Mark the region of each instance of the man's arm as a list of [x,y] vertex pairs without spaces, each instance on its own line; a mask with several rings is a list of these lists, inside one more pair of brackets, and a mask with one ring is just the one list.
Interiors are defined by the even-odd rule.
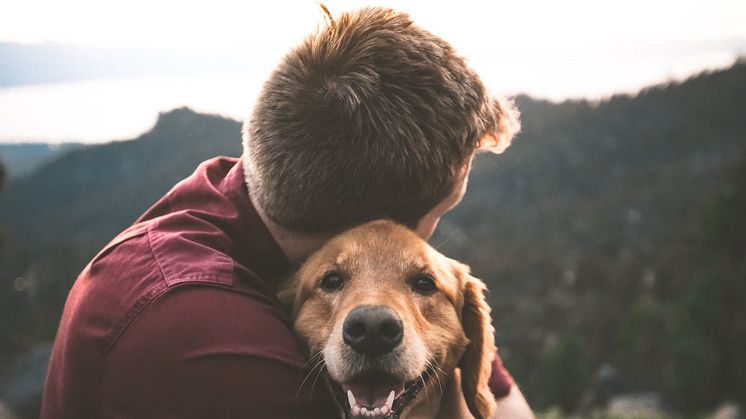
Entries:
[[337,417],[338,413],[322,382],[313,375],[301,387],[304,359],[291,332],[283,321],[283,313],[272,304],[228,289],[200,286],[187,286],[172,291],[152,302],[131,324],[115,344],[105,363],[101,389],[101,418],[202,418],[209,417],[232,418],[262,417],[288,419]]
[[520,389],[514,384],[513,385],[509,393],[505,396],[497,400],[497,409],[492,418],[495,419],[503,418],[532,419],[535,417]]
[[[438,413],[437,419],[475,419],[469,410],[464,397],[461,386],[461,373],[459,369],[456,369],[448,384],[444,393],[441,405],[441,409]],[[491,419],[534,419],[534,415],[519,388],[511,381],[511,385],[507,393],[497,398],[497,408]]]
[[510,418],[527,419],[534,418],[533,413],[521,391],[518,387],[509,373],[505,368],[498,353],[495,358],[492,365],[492,373],[490,377],[489,384],[491,390],[495,396],[497,401],[497,409],[493,418]]

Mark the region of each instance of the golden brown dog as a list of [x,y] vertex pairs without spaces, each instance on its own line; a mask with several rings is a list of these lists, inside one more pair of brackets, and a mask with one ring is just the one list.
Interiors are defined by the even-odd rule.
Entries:
[[325,369],[329,384],[346,418],[424,418],[442,416],[451,408],[452,398],[443,394],[453,394],[454,370],[461,367],[461,387],[469,409],[476,418],[489,418],[495,408],[495,400],[488,386],[491,365],[496,351],[489,307],[484,298],[485,284],[469,274],[467,267],[440,254],[409,229],[389,221],[374,221],[352,229],[337,236],[308,258],[279,296],[283,301],[293,306],[294,329],[308,350],[312,361]]

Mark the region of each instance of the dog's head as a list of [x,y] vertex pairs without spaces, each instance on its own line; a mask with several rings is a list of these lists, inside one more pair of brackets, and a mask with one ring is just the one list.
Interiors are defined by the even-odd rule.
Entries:
[[345,412],[352,417],[391,417],[423,401],[415,396],[426,386],[428,393],[439,392],[445,374],[451,374],[461,361],[463,391],[471,412],[478,418],[489,417],[496,404],[487,384],[495,351],[489,308],[484,299],[485,284],[470,275],[466,266],[443,256],[407,228],[388,221],[374,221],[350,230],[332,239],[305,262],[280,297],[293,306],[294,328],[312,355],[323,358],[332,388]]

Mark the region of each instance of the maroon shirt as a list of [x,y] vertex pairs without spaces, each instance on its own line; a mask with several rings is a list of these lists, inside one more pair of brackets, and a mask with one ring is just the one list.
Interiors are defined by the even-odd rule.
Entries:
[[[312,376],[301,385],[310,368],[291,330],[290,318],[275,296],[276,282],[291,266],[250,203],[240,159],[217,158],[202,163],[191,176],[178,184],[130,227],[108,244],[83,270],[69,293],[57,335],[44,391],[41,418],[278,418],[336,418],[337,410],[323,385]],[[493,366],[491,388],[498,397],[508,394],[512,381],[498,358]]]

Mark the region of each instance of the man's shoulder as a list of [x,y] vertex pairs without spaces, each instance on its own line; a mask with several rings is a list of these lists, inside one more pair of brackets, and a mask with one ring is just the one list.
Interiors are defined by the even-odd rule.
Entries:
[[215,226],[185,214],[163,218],[158,218],[137,223],[119,234],[92,259],[88,267],[90,276],[124,283],[130,287],[135,282],[143,280],[156,284],[161,288],[167,288],[189,283],[200,283],[232,286],[235,281],[234,259],[232,254],[230,241],[220,229]]
[[179,286],[153,300],[122,334],[106,358],[100,388],[102,416],[116,416],[124,407],[135,416],[156,412],[165,417],[304,417],[308,409],[317,409],[327,414],[314,417],[334,417],[335,406],[320,384],[313,387],[313,381],[303,382],[306,360],[291,330],[287,315],[275,305],[265,303],[233,289],[198,286]]
[[[237,284],[244,283],[238,287],[246,290],[246,281],[238,280],[233,261],[228,253],[204,237],[205,227],[190,227],[183,223],[179,232],[161,228],[157,219],[137,223],[119,234],[94,257],[79,276],[68,297],[61,327],[71,327],[85,332],[84,339],[105,344],[99,349],[105,354],[116,339],[142,311],[155,300],[183,286],[221,287],[227,289],[235,289]],[[242,271],[243,276],[252,275]],[[105,342],[98,341],[103,337]]]
[[152,360],[161,357],[160,364],[173,363],[174,368],[193,357],[220,356],[257,357],[278,361],[299,368],[303,363],[287,312],[277,303],[258,294],[222,287],[197,284],[193,286],[172,287],[154,297],[144,309],[128,324],[112,349],[108,362],[113,362],[121,357],[128,362],[134,353],[148,354],[144,358]]
[[148,245],[153,257],[157,262],[166,285],[170,287],[185,283],[201,282],[232,286],[235,278],[234,266],[235,262],[234,244],[224,231],[214,224],[187,212],[183,212],[148,221]]

